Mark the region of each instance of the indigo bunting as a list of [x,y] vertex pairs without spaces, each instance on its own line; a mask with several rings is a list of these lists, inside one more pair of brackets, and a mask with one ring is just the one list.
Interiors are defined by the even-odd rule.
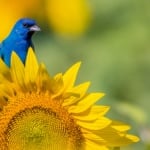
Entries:
[[34,50],[34,46],[32,42],[32,35],[33,35],[35,31],[40,31],[40,27],[36,25],[36,22],[34,20],[26,18],[24,18],[17,21],[12,30],[6,39],[2,41],[2,43],[0,45],[0,56],[4,62],[5,62],[7,66],[10,66],[10,62],[11,56],[12,51],[15,51],[20,58],[23,63],[25,63],[25,61],[27,53],[29,47],[32,47]]

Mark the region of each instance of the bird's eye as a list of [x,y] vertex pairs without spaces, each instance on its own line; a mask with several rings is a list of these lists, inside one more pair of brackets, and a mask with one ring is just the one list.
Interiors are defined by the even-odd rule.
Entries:
[[25,27],[28,27],[28,24],[27,23],[23,23],[24,28]]

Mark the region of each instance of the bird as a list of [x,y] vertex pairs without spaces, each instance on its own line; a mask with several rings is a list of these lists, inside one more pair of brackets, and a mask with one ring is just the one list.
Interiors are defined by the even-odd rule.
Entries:
[[20,18],[15,24],[10,33],[0,44],[0,57],[8,67],[10,67],[11,61],[11,55],[13,51],[17,54],[23,63],[24,65],[25,63],[26,57],[29,47],[31,47],[34,51],[34,46],[32,42],[32,35],[37,31],[41,31],[40,27],[37,24],[35,20],[28,18]]

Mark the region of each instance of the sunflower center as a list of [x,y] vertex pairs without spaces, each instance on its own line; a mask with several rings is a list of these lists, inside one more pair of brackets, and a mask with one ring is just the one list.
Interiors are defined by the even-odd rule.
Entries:
[[[67,111],[62,108],[57,106],[53,110],[52,106],[56,105],[53,102],[53,105],[48,105],[51,103],[47,103],[47,98],[41,97],[38,96],[38,97],[33,105],[34,106],[27,107],[28,105],[23,106],[26,107],[15,113],[9,121],[6,129],[4,133],[5,137],[5,149],[14,150],[68,150],[78,150],[82,149],[83,139],[80,129],[74,122],[74,121],[67,112]],[[26,99],[26,103],[27,103],[32,100],[30,99]],[[15,104],[14,107],[11,111],[17,107]],[[46,104],[42,104],[45,100]],[[41,105],[39,105],[40,101],[41,101]],[[41,100],[40,97],[42,98],[42,102]],[[19,105],[19,103],[16,104]],[[33,94],[32,97],[33,99]],[[52,102],[50,99],[49,100]]]

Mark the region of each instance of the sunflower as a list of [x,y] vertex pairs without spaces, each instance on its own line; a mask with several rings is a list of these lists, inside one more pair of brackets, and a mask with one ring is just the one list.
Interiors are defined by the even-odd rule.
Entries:
[[21,61],[13,51],[11,59],[11,67],[9,68],[0,60],[0,112],[0,150],[73,150],[108,150],[138,141],[138,137],[128,134],[127,131],[130,127],[123,123],[111,120],[105,117],[106,112],[109,110],[109,106],[103,106],[94,104],[105,94],[103,93],[88,93],[87,91],[90,83],[86,82],[78,85],[74,85],[77,74],[80,65],[80,61],[74,65],[64,74],[60,73],[53,77],[49,75],[43,63],[38,64],[36,57],[32,49],[29,49],[25,65]]

